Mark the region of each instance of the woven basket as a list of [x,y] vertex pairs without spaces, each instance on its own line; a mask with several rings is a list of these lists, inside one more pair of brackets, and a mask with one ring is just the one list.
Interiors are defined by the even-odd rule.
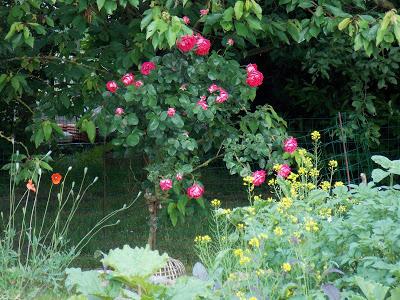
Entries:
[[176,259],[170,258],[169,258],[165,267],[161,268],[159,271],[154,274],[155,275],[153,276],[166,278],[173,281],[179,277],[185,275],[185,268],[182,262]]

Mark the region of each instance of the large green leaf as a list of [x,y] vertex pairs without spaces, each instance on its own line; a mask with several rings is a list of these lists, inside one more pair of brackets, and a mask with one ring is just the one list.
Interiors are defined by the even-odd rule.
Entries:
[[392,164],[391,160],[387,158],[384,156],[379,155],[375,155],[370,158],[374,161],[374,162],[378,164],[382,167],[386,169],[390,168],[390,167]]
[[168,290],[167,294],[169,298],[167,299],[176,300],[200,299],[214,299],[212,290],[210,287],[210,283],[203,281],[193,277],[182,277],[177,280],[175,285],[174,285]]
[[376,282],[370,281],[365,280],[364,278],[356,276],[356,282],[368,300],[384,300],[386,295],[389,290],[389,287],[384,286],[381,284]]
[[390,173],[386,171],[379,169],[374,169],[372,172],[372,177],[373,181],[377,183],[381,181],[389,175],[390,175]]
[[103,264],[113,270],[113,277],[122,281],[132,287],[139,285],[145,286],[148,278],[165,265],[168,259],[167,254],[160,255],[158,251],[151,251],[148,245],[144,248],[137,248],[139,247],[132,248],[126,244],[122,249],[119,248],[112,250],[101,260]]

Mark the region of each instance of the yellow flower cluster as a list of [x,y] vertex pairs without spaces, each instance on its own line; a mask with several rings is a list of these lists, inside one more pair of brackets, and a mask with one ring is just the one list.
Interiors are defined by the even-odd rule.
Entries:
[[266,271],[262,269],[258,269],[257,271],[256,269],[256,274],[257,276],[261,276],[265,274],[266,272]]
[[305,223],[305,229],[310,232],[317,232],[319,229],[317,222],[315,222],[312,218],[308,220]]
[[267,198],[267,202],[272,203],[273,202],[273,198],[272,197],[268,197],[270,198]]
[[331,169],[334,169],[338,167],[338,162],[335,160],[330,160],[328,164]]
[[296,181],[299,176],[299,175],[292,172],[293,173],[289,173],[291,174],[286,178],[292,181]]
[[344,186],[344,183],[342,181],[339,181],[335,182],[334,186],[336,187],[340,187]]
[[252,185],[253,181],[253,177],[251,176],[247,176],[243,178],[243,185],[247,186],[248,185]]
[[256,195],[253,197],[254,201],[262,201],[261,195]]
[[231,214],[232,210],[230,209],[218,209],[217,212],[218,215],[227,215]]
[[235,256],[239,257],[244,255],[244,251],[242,249],[238,248],[234,250],[233,253]]
[[238,291],[237,293],[236,291],[236,295],[239,299],[240,300],[246,300],[245,295],[242,291]]
[[260,242],[258,238],[254,237],[247,243],[251,246],[255,248],[259,248],[260,246]]
[[275,227],[274,231],[273,231],[276,236],[282,236],[283,234],[283,230],[280,226],[276,226],[278,227]]
[[343,213],[347,211],[347,207],[344,205],[340,205],[338,209],[339,214],[340,213]]
[[268,181],[268,185],[271,186],[276,184],[276,180],[273,178]]
[[298,152],[300,156],[305,156],[307,154],[307,150],[302,148],[298,149]]
[[211,205],[216,208],[220,207],[221,203],[222,202],[218,199],[214,199],[211,201]]
[[304,164],[306,168],[310,168],[314,165],[313,164],[311,157],[305,157],[303,161]]
[[247,256],[244,256],[244,255],[239,258],[239,263],[240,265],[244,265],[250,262],[251,260],[251,258]]
[[301,175],[305,175],[307,172],[306,168],[302,167],[301,166],[298,170],[298,174]]
[[283,263],[281,267],[284,272],[290,272],[292,268],[290,264],[291,263],[284,262],[286,263]]
[[244,230],[245,226],[246,225],[242,223],[238,223],[236,226],[238,230]]
[[206,235],[202,236],[196,236],[194,240],[195,243],[208,243],[212,241],[210,240],[212,240],[210,236]]
[[319,132],[317,131],[313,131],[311,134],[311,138],[313,141],[317,141],[319,140],[321,136]]
[[313,168],[309,171],[309,175],[312,177],[318,177],[319,175],[319,170],[315,168]]
[[307,189],[312,190],[316,188],[316,186],[312,183],[307,183],[306,186]]
[[282,213],[283,211],[288,209],[292,206],[293,202],[290,198],[286,197],[283,197],[279,203],[277,208],[278,212]]
[[332,209],[330,208],[321,208],[319,212],[319,215],[323,218],[328,218],[332,216]]
[[298,218],[292,215],[290,215],[289,218],[293,224],[296,224],[298,222]]
[[255,297],[253,296],[249,298],[247,299],[249,300],[259,300]]
[[238,279],[237,275],[234,273],[230,273],[228,277],[228,280],[234,281]]
[[329,181],[324,181],[320,183],[320,186],[322,190],[327,191],[331,188],[331,185]]

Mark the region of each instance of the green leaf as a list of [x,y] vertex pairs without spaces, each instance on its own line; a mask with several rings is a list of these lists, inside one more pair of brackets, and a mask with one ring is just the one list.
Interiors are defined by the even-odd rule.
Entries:
[[160,255],[158,251],[152,251],[148,245],[144,248],[137,248],[139,247],[132,248],[126,244],[122,249],[118,248],[110,251],[101,261],[105,266],[110,268],[114,271],[113,277],[121,279],[132,287],[134,287],[138,284],[148,285],[145,280],[166,265],[168,258],[167,254]]
[[350,18],[352,17],[352,15],[344,12],[339,8],[338,7],[326,4],[323,6],[328,9],[335,17],[339,17]]
[[234,10],[236,19],[238,20],[242,17],[243,13],[244,3],[243,1],[238,1],[235,3]]
[[171,202],[172,203],[169,203],[167,210],[170,217],[171,223],[174,225],[172,226],[176,226],[178,220],[178,216],[177,211],[178,213],[177,206],[175,203]]
[[180,128],[184,127],[184,122],[180,115],[176,114],[171,118],[172,123],[178,128]]
[[188,197],[185,195],[180,195],[178,199],[177,206],[178,210],[180,211],[182,215],[185,215],[185,208],[188,201]]
[[44,136],[43,129],[41,128],[35,132],[34,137],[34,142],[37,149],[43,141],[44,140]]
[[261,6],[254,0],[251,0],[252,4],[252,9],[255,14],[256,14],[257,18],[261,20],[262,18],[262,10]]
[[128,0],[128,1],[133,7],[138,8],[139,4],[139,0]]
[[246,18],[247,23],[248,23],[250,28],[256,30],[261,30],[263,29],[261,25],[261,22],[257,19],[251,16],[250,16]]
[[17,26],[19,26],[23,23],[19,22],[14,22],[10,27],[10,28],[7,34],[4,39],[7,40],[11,38],[15,33],[17,29]]
[[368,300],[384,300],[387,293],[389,289],[390,288],[382,285],[382,284],[372,281],[368,281],[363,278],[356,276],[355,278],[358,285]]
[[386,169],[390,168],[392,164],[392,161],[384,156],[378,155],[373,155],[371,158],[375,163]]
[[46,162],[42,160],[39,162],[40,167],[46,170],[51,171],[54,169]]
[[205,281],[192,277],[181,277],[177,279],[176,283],[169,288],[167,292],[168,299],[175,300],[202,299],[213,299],[213,292],[209,282]]
[[128,136],[126,140],[126,144],[132,147],[136,146],[139,142],[140,141],[140,137],[138,133],[132,133],[129,135]]
[[390,173],[386,171],[379,169],[374,169],[372,172],[372,178],[375,183],[377,183],[381,181],[389,175],[390,175]]
[[134,113],[130,113],[127,117],[128,125],[134,125],[132,126],[138,125],[139,121],[139,120],[136,114]]
[[400,286],[397,287],[393,289],[392,289],[390,293],[391,293],[389,298],[387,299],[390,300],[396,300],[400,299]]
[[345,29],[351,22],[351,19],[350,18],[346,18],[342,20],[338,25],[338,29],[341,31]]
[[392,15],[392,12],[390,11],[387,13],[386,13],[383,19],[380,24],[379,28],[377,32],[376,39],[376,46],[377,46],[382,42],[387,31],[388,27],[390,23],[390,19]]
[[96,127],[93,121],[88,121],[86,125],[86,131],[90,142],[93,143],[94,143],[96,135]]
[[105,1],[106,0],[96,0],[98,9],[100,11],[104,5]]
[[51,137],[52,131],[52,127],[50,122],[48,121],[44,121],[42,124],[43,131],[44,135],[45,141],[49,141]]
[[400,23],[398,22],[394,24],[394,33],[397,41],[400,46]]
[[168,44],[171,49],[175,44],[177,35],[176,34],[173,30],[172,27],[169,27],[167,32],[166,35]]
[[158,128],[159,124],[159,120],[157,118],[153,118],[149,123],[148,127],[148,131],[154,131]]

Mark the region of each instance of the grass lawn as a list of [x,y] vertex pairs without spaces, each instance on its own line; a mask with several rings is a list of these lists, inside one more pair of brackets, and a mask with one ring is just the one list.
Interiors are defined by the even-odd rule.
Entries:
[[[142,165],[137,161],[107,157],[104,161],[102,148],[97,148],[61,158],[54,165],[54,171],[64,175],[69,165],[74,167],[69,176],[68,182],[75,181],[79,183],[82,177],[84,167],[88,166],[87,183],[98,175],[99,179],[92,187],[84,198],[72,224],[69,238],[75,243],[106,214],[133,200],[140,189],[139,180],[142,173]],[[141,196],[130,209],[116,216],[111,222],[120,221],[118,225],[104,229],[93,238],[73,265],[85,268],[92,268],[101,267],[99,259],[94,257],[95,250],[106,252],[110,249],[128,244],[133,247],[146,245],[148,235],[148,208]],[[184,223],[180,222],[173,228],[165,209],[160,212],[157,242],[157,249],[162,252],[167,252],[170,256],[181,260],[190,272],[193,264],[198,260],[193,250],[193,240],[196,235],[208,233],[208,211],[199,208],[191,215],[187,216]],[[206,200],[216,198],[221,199],[224,207],[233,207],[247,205],[246,196],[243,191],[241,179],[235,176],[230,176],[221,162],[204,170],[201,179],[206,188]],[[39,205],[44,211],[47,189],[44,183],[41,188]],[[4,181],[5,175],[3,174],[2,198],[7,198],[8,190]],[[50,173],[43,176],[43,182],[49,182]],[[4,204],[8,201],[1,201],[5,210]]]

